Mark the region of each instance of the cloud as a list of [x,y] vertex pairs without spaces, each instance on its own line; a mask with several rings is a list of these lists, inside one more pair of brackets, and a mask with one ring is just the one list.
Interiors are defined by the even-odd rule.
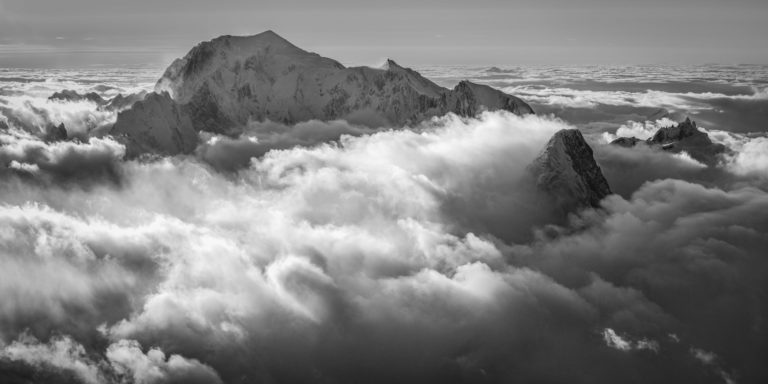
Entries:
[[106,356],[113,370],[120,376],[126,376],[132,378],[132,382],[138,384],[173,383],[199,383],[211,384],[222,383],[220,379],[214,370],[194,359],[187,359],[179,355],[174,354],[167,358],[164,352],[156,348],[149,349],[146,353],[142,352],[141,345],[137,341],[121,340],[107,347]]
[[735,151],[727,159],[727,168],[738,175],[747,176],[754,176],[763,179],[768,178],[768,137],[761,136],[757,137],[749,138],[742,136],[738,143],[735,147]]
[[251,158],[260,157],[274,149],[287,149],[297,146],[311,146],[340,140],[343,135],[357,136],[374,133],[373,129],[350,124],[345,121],[334,121],[330,122],[312,121],[304,122],[290,126],[273,122],[253,122],[247,125],[243,133],[237,138],[207,133],[202,133],[203,143],[197,148],[196,155],[219,170],[228,171],[234,171],[245,167],[250,164]]
[[[709,345],[721,355],[733,353],[733,358],[744,350],[760,355],[762,329],[751,327],[757,319],[765,316],[766,307],[752,301],[753,295],[762,295],[766,288],[761,280],[768,267],[762,249],[768,245],[765,227],[768,223],[763,215],[753,215],[768,207],[768,194],[756,188],[746,187],[726,191],[676,180],[662,180],[644,185],[627,200],[614,196],[603,201],[608,216],[590,216],[583,219],[599,225],[587,225],[587,231],[555,238],[544,239],[536,245],[512,250],[509,256],[516,262],[539,270],[565,286],[574,287],[586,285],[596,274],[613,285],[632,288],[653,304],[649,307],[640,300],[631,300],[637,304],[625,308],[639,308],[643,316],[622,316],[621,327],[611,327],[660,341],[666,333],[684,333],[693,345]],[[735,366],[744,377],[756,378],[763,374],[755,361],[742,361]],[[727,330],[727,336],[710,333],[709,329]]]
[[683,152],[676,154],[643,145],[639,145],[629,148],[603,143],[593,143],[595,157],[613,192],[628,198],[646,182],[672,178],[707,184],[728,185],[732,178],[721,169],[716,167],[708,167],[692,158],[687,153]]
[[84,347],[78,344],[68,337],[55,337],[47,344],[41,344],[36,338],[26,335],[21,335],[18,340],[0,350],[0,359],[5,359],[14,362],[22,362],[41,369],[59,370],[70,373],[80,382],[88,384],[97,384],[105,382],[105,378],[97,364],[89,358]]
[[[757,187],[709,188],[679,180],[653,180],[626,197],[609,196],[601,209],[582,212],[565,225],[539,227],[523,241],[515,238],[542,214],[527,202],[526,168],[553,133],[569,125],[554,118],[497,112],[468,120],[449,115],[413,129],[355,135],[353,126],[338,122],[309,124],[288,135],[292,138],[304,129],[312,141],[344,133],[334,142],[272,150],[254,158],[247,135],[217,147],[225,138],[219,136],[193,156],[120,161],[122,182],[118,186],[95,184],[88,188],[38,183],[21,177],[0,185],[0,280],[9,294],[0,307],[2,339],[8,349],[25,331],[44,343],[26,343],[50,352],[54,334],[81,346],[64,348],[70,361],[79,361],[109,379],[119,377],[136,381],[201,379],[226,382],[475,382],[490,381],[619,382],[646,374],[660,382],[679,377],[721,382],[721,376],[698,378],[701,369],[688,349],[703,345],[728,363],[722,367],[747,379],[766,374],[760,358],[765,339],[754,324],[766,315],[759,301],[766,264],[761,255],[768,245],[765,218],[755,214],[768,208],[768,195]],[[630,354],[605,344],[607,328],[615,337],[633,347]],[[277,135],[263,126],[251,133]],[[744,349],[759,358],[743,359]]]
[[119,182],[120,175],[119,162],[125,154],[125,147],[110,138],[89,138],[86,142],[72,141],[46,142],[31,134],[20,130],[11,128],[0,132],[0,163],[5,164],[8,168],[34,175],[41,174],[55,181],[64,182],[74,180],[96,180],[105,179],[115,182]]
[[678,124],[678,123],[668,118],[663,118],[655,121],[646,121],[642,123],[631,121],[624,125],[622,125],[616,130],[615,134],[608,132],[604,132],[602,136],[605,143],[609,143],[620,137],[635,137],[642,140],[646,140],[652,137],[660,128],[674,126]]
[[114,124],[116,120],[116,113],[112,111],[102,110],[94,103],[86,100],[74,102],[66,101],[52,101],[42,98],[36,98],[25,95],[23,96],[8,96],[0,98],[0,114],[4,115],[11,126],[38,134],[44,134],[50,126],[57,126],[63,123],[69,136],[85,138],[89,132],[105,129]]
[[84,141],[92,134],[102,134],[116,122],[117,111],[99,107],[96,103],[86,100],[74,102],[48,99],[52,94],[65,90],[72,90],[81,94],[95,92],[105,99],[111,99],[120,94],[126,95],[135,94],[152,89],[156,75],[154,69],[128,68],[120,71],[120,77],[113,72],[100,69],[33,71],[21,69],[7,69],[3,71],[0,90],[0,122],[4,121],[14,128],[39,136],[45,135],[50,128],[64,124],[70,138],[78,138]]
[[12,363],[32,366],[38,369],[52,371],[53,374],[70,375],[78,382],[89,384],[126,383],[145,384],[180,383],[199,383],[214,384],[222,382],[214,370],[194,359],[188,359],[176,354],[167,357],[160,349],[152,348],[145,353],[138,342],[130,340],[120,340],[107,347],[104,360],[95,358],[79,343],[67,336],[56,336],[44,344],[31,336],[24,334],[0,351],[0,358]]
[[611,328],[605,328],[602,333],[603,338],[606,344],[610,347],[621,351],[644,350],[648,350],[658,352],[659,347],[659,343],[653,340],[642,339],[637,341],[632,341],[625,337],[623,337],[618,334]]
[[[531,103],[538,113],[551,113],[581,127],[602,132],[607,129],[613,129],[630,120],[636,121],[655,120],[667,117],[677,121],[691,115],[702,127],[745,133],[757,131],[768,117],[768,93],[764,87],[748,87],[737,84],[726,84],[656,81],[628,82],[624,79],[603,81],[584,81],[572,78],[555,80],[547,77],[532,84],[516,84],[503,88],[505,92],[517,95]],[[674,74],[679,79],[686,75]]]

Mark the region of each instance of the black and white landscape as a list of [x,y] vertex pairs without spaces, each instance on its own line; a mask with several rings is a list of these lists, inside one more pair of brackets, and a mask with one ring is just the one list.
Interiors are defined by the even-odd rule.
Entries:
[[[454,50],[457,61],[410,64],[397,58],[398,49],[382,43],[380,65],[347,64],[285,38],[276,19],[267,29],[251,23],[243,35],[213,34],[162,65],[135,63],[127,49],[103,66],[95,52],[93,65],[59,62],[81,48],[30,43],[13,34],[37,14],[16,1],[0,1],[0,78],[0,383],[686,383],[766,383],[768,375],[768,65],[691,63],[692,48],[681,64],[610,65],[520,64],[514,59],[466,65],[470,51]],[[737,52],[716,39],[708,41],[722,63],[738,62]],[[167,16],[171,27],[210,8],[192,0],[189,11]],[[737,0],[732,7],[768,17],[768,3]],[[495,19],[512,8],[487,4],[471,11]],[[110,2],[115,23],[138,16]],[[760,18],[743,17],[741,27],[768,32]],[[251,5],[233,2],[227,12],[254,12]],[[713,1],[710,18],[731,21]],[[690,0],[676,4],[702,16]],[[677,44],[650,33],[660,47]],[[763,44],[745,36],[743,47]],[[348,35],[376,34],[361,28]],[[584,0],[587,10],[602,2]],[[316,29],[333,28],[317,20]],[[650,56],[646,62],[671,62]],[[482,35],[480,23],[470,30]]]

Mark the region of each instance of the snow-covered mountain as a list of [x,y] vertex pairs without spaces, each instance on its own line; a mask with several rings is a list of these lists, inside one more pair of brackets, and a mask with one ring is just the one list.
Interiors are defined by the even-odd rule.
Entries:
[[571,212],[580,208],[591,207],[598,207],[601,200],[611,194],[611,189],[600,168],[594,159],[593,152],[579,130],[575,129],[559,130],[550,140],[541,153],[528,168],[535,178],[537,188],[545,193],[555,200],[556,206],[564,212]]
[[[349,122],[374,127],[395,127],[417,123],[431,117],[453,112],[463,116],[472,116],[484,110],[506,110],[520,115],[533,113],[532,108],[522,100],[484,85],[462,81],[452,90],[441,87],[412,70],[401,66],[389,59],[382,68],[346,67],[334,60],[302,50],[271,31],[246,37],[223,36],[196,46],[188,54],[172,63],[157,83],[156,90],[162,96],[149,98],[136,104],[134,110],[119,114],[115,130],[130,137],[161,129],[177,129],[172,125],[190,120],[194,130],[236,134],[250,121],[270,120],[290,124],[314,119],[321,120],[345,119]],[[156,112],[172,105],[180,112],[178,121],[137,115]],[[167,153],[186,151],[180,148],[158,148]],[[167,92],[171,101],[164,100],[163,92]],[[167,117],[175,114],[160,112]]]

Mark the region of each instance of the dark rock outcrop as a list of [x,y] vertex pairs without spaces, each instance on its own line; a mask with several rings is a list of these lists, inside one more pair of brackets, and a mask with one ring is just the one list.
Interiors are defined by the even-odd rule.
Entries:
[[694,159],[704,164],[711,165],[716,163],[718,155],[726,151],[726,147],[721,144],[713,143],[708,134],[698,129],[696,123],[688,118],[686,120],[674,126],[661,128],[650,138],[644,141],[634,137],[621,137],[611,142],[611,144],[625,147],[633,147],[639,144],[643,144],[655,148],[674,153],[686,152]]
[[534,176],[537,188],[555,201],[555,205],[563,212],[572,212],[579,209],[589,207],[598,207],[601,200],[611,194],[611,189],[600,168],[594,158],[592,149],[587,143],[579,130],[575,129],[560,130],[552,137],[542,152],[529,167],[529,172]]
[[138,93],[132,93],[127,95],[119,94],[110,100],[104,105],[104,109],[112,111],[121,111],[128,108],[132,107],[135,103],[142,100],[146,97],[148,93],[146,91],[142,91]]
[[119,113],[117,121],[110,132],[127,146],[127,157],[133,157],[143,153],[154,153],[164,155],[171,155],[181,152],[187,153],[193,151],[197,144],[198,136],[189,117],[170,97],[167,93],[151,93],[143,100],[136,102],[132,108]]
[[56,92],[48,98],[48,100],[55,101],[66,101],[73,102],[82,101],[86,100],[94,103],[100,106],[105,104],[106,102],[100,95],[94,92],[90,92],[85,94],[81,94],[73,90],[63,90],[59,92]]
[[97,105],[100,110],[115,111],[120,111],[129,108],[136,102],[142,100],[146,97],[147,93],[148,92],[144,91],[138,93],[125,95],[119,94],[111,99],[106,99],[94,92],[92,92],[81,94],[73,90],[61,90],[63,91],[56,92],[47,99],[51,101],[65,101],[70,102],[89,101]]
[[50,142],[63,141],[68,139],[68,134],[64,124],[62,122],[57,126],[51,125],[47,127],[45,136],[43,140]]
[[629,147],[633,147],[637,145],[639,142],[643,142],[644,141],[635,137],[619,137],[611,142],[611,144],[629,148]]

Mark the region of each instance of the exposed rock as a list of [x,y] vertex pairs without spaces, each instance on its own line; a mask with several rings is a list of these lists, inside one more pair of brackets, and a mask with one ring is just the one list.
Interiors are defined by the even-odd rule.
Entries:
[[[452,90],[441,87],[412,70],[388,60],[382,68],[358,67],[347,68],[334,60],[302,50],[271,31],[248,37],[223,36],[196,46],[184,57],[173,62],[156,85],[156,92],[168,92],[175,103],[190,119],[195,131],[202,130],[228,134],[238,134],[249,121],[269,120],[289,124],[316,119],[325,121],[339,119],[371,127],[394,127],[417,123],[426,119],[452,112],[465,116],[472,116],[484,110],[505,110],[522,115],[532,113],[531,107],[521,100],[484,85],[462,82]],[[129,136],[131,132],[118,116],[118,123]],[[136,127],[140,132],[160,127]],[[152,122],[150,117],[139,119],[133,118],[138,121]]]
[[104,109],[112,111],[121,111],[128,108],[132,107],[137,101],[141,101],[149,94],[145,91],[140,91],[142,92],[129,94],[124,96],[123,94],[119,94],[113,98],[105,105],[104,104]]
[[636,146],[639,142],[644,142],[644,141],[635,137],[620,137],[615,140],[612,141],[611,144],[620,146],[625,147],[632,147]]
[[51,125],[47,127],[45,136],[44,140],[49,142],[62,141],[67,140],[68,134],[64,124],[62,122],[57,126]]
[[610,187],[599,166],[594,159],[592,150],[583,137],[580,131],[576,129],[560,130],[552,137],[542,152],[533,163],[529,166],[529,170],[536,179],[536,186],[551,197],[562,211],[569,212],[587,207],[598,207],[601,200],[611,194]]
[[650,139],[643,141],[634,137],[621,137],[611,142],[611,144],[626,147],[633,147],[639,143],[645,144],[653,148],[659,148],[665,151],[675,153],[679,153],[684,151],[697,161],[710,165],[716,163],[718,155],[726,151],[726,146],[712,142],[707,133],[699,130],[695,122],[690,120],[690,118],[686,118],[686,120],[672,127],[661,127]]
[[48,98],[48,100],[57,101],[67,101],[74,102],[86,100],[94,103],[100,106],[105,104],[106,102],[100,95],[94,92],[90,92],[85,94],[81,94],[73,90],[62,90],[61,92],[56,92]]
[[73,90],[63,90],[55,93],[47,99],[49,100],[54,101],[66,101],[70,102],[89,101],[99,106],[99,109],[111,111],[119,111],[131,107],[136,101],[143,100],[146,96],[148,92],[144,91],[137,93],[125,95],[119,94],[111,99],[105,99],[97,93],[92,92],[81,94]]
[[127,146],[127,156],[132,157],[146,152],[167,155],[191,152],[197,145],[198,136],[187,113],[174,102],[167,93],[151,93],[143,100],[136,102],[132,108],[119,113],[117,121],[110,132]]

